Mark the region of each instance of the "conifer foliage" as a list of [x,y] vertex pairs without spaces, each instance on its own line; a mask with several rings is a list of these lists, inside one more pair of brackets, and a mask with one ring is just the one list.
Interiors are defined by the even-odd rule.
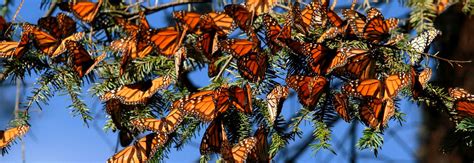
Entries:
[[[457,66],[471,62],[446,59],[427,53],[433,40],[442,33],[433,27],[432,20],[452,2],[409,1],[404,5],[415,8],[407,20],[385,17],[382,11],[366,2],[360,3],[354,2],[351,8],[339,9],[330,6],[333,2],[322,0],[304,3],[268,0],[247,0],[240,4],[229,4],[217,7],[216,11],[202,12],[193,9],[173,12],[171,27],[155,28],[148,22],[161,20],[150,20],[146,17],[170,6],[208,2],[199,0],[169,3],[150,7],[111,0],[58,2],[43,0],[41,5],[61,9],[59,14],[42,18],[35,24],[24,22],[9,23],[4,18],[0,19],[1,40],[0,47],[1,80],[29,77],[32,73],[39,75],[30,96],[21,108],[21,116],[14,120],[10,129],[0,132],[1,148],[5,151],[9,143],[26,133],[35,124],[28,124],[30,108],[48,105],[50,97],[61,94],[70,96],[74,115],[80,115],[86,124],[92,117],[81,96],[85,88],[104,103],[104,111],[111,117],[106,127],[119,133],[121,145],[126,147],[111,157],[107,162],[141,162],[163,159],[172,147],[182,147],[201,130],[206,130],[199,148],[205,162],[210,154],[218,154],[222,160],[229,162],[268,162],[284,147],[302,133],[299,128],[303,121],[310,121],[314,128],[312,133],[316,140],[312,146],[316,151],[323,149],[338,152],[331,145],[331,123],[342,118],[348,123],[362,123],[367,126],[357,145],[361,149],[369,148],[375,152],[382,147],[384,130],[390,127],[388,122],[394,120],[403,121],[403,114],[399,108],[399,100],[405,98],[435,108],[451,117],[461,134],[473,133],[474,95],[461,88],[441,88],[429,82],[433,71],[427,64],[429,59]],[[206,67],[212,84],[197,89],[189,81],[187,74]],[[286,120],[281,114],[285,100],[295,92],[301,106],[292,118]],[[465,1],[463,10],[472,13],[472,2]],[[410,39],[409,34],[412,27],[419,34]],[[474,138],[467,136],[464,141],[471,146]],[[12,31],[22,31],[18,37],[12,37]],[[403,28],[400,24],[410,24],[410,29]],[[274,8],[281,8],[285,12],[275,12]],[[143,137],[139,137],[143,133],[150,133]]]

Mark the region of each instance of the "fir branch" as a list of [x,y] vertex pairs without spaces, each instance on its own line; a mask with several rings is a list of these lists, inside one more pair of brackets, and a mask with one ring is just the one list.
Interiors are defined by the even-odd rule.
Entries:
[[331,131],[327,125],[323,122],[315,120],[313,120],[313,124],[315,128],[313,131],[313,135],[318,142],[316,143],[314,143],[310,146],[315,150],[314,152],[316,153],[323,149],[329,150],[331,153],[336,154],[336,153],[329,142],[330,140],[331,142]]
[[35,103],[36,103],[39,108],[42,109],[40,103],[40,102],[44,104],[48,104],[49,99],[53,97],[55,92],[59,89],[58,85],[60,85],[60,83],[59,79],[60,75],[56,73],[51,71],[47,71],[38,78],[35,85],[39,85],[38,87],[34,88],[33,87],[32,96],[27,97],[28,102],[27,103],[26,108],[27,112],[31,106]]
[[368,128],[363,131],[363,135],[359,140],[356,145],[360,150],[369,148],[374,151],[375,156],[379,155],[378,154],[378,149],[381,149],[383,143],[383,139],[380,131],[375,131],[372,129]]

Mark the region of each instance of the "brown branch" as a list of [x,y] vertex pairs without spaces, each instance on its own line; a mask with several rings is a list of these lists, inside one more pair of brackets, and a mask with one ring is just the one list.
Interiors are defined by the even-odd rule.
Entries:
[[330,10],[334,10],[336,6],[337,2],[337,0],[334,0],[330,8],[332,9]]
[[[221,68],[219,72],[215,77],[213,80],[213,81],[217,81],[223,73],[228,65],[229,65],[233,58],[233,56],[230,56],[226,61],[222,67]],[[213,64],[215,63],[210,63]]]
[[275,6],[279,7],[288,11],[292,10],[291,9],[291,8],[285,5],[281,4],[276,4]]
[[391,46],[383,45],[381,45],[381,47],[385,47],[397,50],[399,50],[403,51],[416,53],[422,55],[426,55],[424,56],[434,58],[436,59],[447,62],[449,64],[453,67],[454,67],[454,65],[461,67],[463,66],[460,64],[469,63],[473,62],[470,60],[467,61],[463,60],[455,60],[444,58],[434,55],[426,53],[416,51],[412,50],[403,49]]
[[46,17],[51,16],[54,11],[55,11],[57,7],[57,3],[51,3],[51,5],[48,10],[45,14],[44,17]]
[[15,21],[16,18],[19,13],[19,12],[21,9],[23,5],[25,0],[22,0],[19,5],[16,11],[15,12],[15,13],[11,21],[11,22]]
[[458,60],[453,60],[445,58],[440,57],[438,56],[425,53],[420,53],[428,57],[434,58],[440,60],[444,61],[448,63],[453,67],[454,67],[454,65],[461,67],[463,66],[461,64],[465,63],[469,63],[473,62],[470,60],[466,61]]
[[[187,1],[177,2],[172,2],[168,3],[158,6],[149,8],[144,6],[142,6],[144,9],[144,13],[147,15],[152,14],[154,13],[168,8],[171,7],[188,4],[195,3],[210,3],[213,1],[209,0],[185,0]],[[139,15],[140,12],[129,13],[125,11],[106,11],[105,13],[113,14],[117,14],[121,15],[125,17],[131,17],[137,15]]]

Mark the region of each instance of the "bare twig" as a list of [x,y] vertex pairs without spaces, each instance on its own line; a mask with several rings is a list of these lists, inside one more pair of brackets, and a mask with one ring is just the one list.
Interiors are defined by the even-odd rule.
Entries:
[[353,0],[350,8],[352,9],[350,10],[355,10],[355,7],[357,3],[357,0]]
[[337,2],[337,0],[334,0],[331,6],[331,10],[334,10],[336,6]]
[[289,11],[290,9],[291,11],[291,8],[285,5],[281,4],[277,4],[274,6],[276,6]]
[[[226,68],[230,63],[233,58],[231,55],[226,61],[225,63],[221,68],[218,74],[215,76],[214,81],[217,81],[218,77],[219,79],[220,77],[223,73]],[[210,63],[213,64],[215,63]]]
[[[147,15],[152,14],[154,13],[168,8],[171,7],[188,4],[193,3],[210,3],[213,1],[209,0],[185,0],[185,1],[178,2],[180,1],[174,2],[172,2],[161,5],[154,7],[150,8],[148,7],[142,6],[144,9],[144,13]],[[118,14],[123,16],[126,17],[131,17],[139,14],[139,12],[127,13],[129,12],[119,11],[105,11],[104,13],[114,14]]]
[[16,11],[15,12],[15,13],[11,21],[12,23],[14,21],[19,13],[19,12],[21,9],[23,5],[25,0],[22,0],[19,5]]
[[51,3],[51,5],[48,10],[45,14],[44,17],[46,17],[51,16],[54,11],[55,11],[57,7],[57,3]]
[[385,47],[397,50],[405,51],[415,53],[422,55],[425,55],[427,57],[434,58],[439,60],[444,61],[451,65],[453,68],[454,66],[455,65],[461,67],[463,66],[460,64],[469,63],[473,62],[470,60],[467,61],[463,60],[455,60],[444,58],[434,55],[426,53],[416,51],[412,50],[402,49],[396,47],[390,46],[386,46],[382,45],[382,47]]

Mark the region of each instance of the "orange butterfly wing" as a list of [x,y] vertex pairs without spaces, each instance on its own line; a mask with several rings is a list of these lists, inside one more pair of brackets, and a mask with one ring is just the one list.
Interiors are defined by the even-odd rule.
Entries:
[[454,108],[461,116],[470,117],[474,116],[474,95],[471,94],[462,88],[450,88],[449,91],[450,96],[454,99]]
[[10,41],[6,41],[4,42],[0,42],[0,58],[3,57],[8,57],[15,56],[15,52],[17,47],[19,43],[18,42]]
[[65,14],[61,13],[60,12],[57,16],[57,18],[59,25],[61,33],[61,38],[65,38],[71,35],[77,31],[76,26],[76,22],[70,17]]
[[254,13],[257,15],[259,15],[263,13],[268,13],[276,5],[277,1],[278,0],[246,0],[245,3],[246,6],[249,11]]
[[349,115],[348,100],[346,95],[340,93],[336,93],[335,95],[334,93],[334,107],[336,111],[341,118],[347,122],[349,122],[352,118],[350,114]]
[[179,40],[181,36],[181,34],[176,28],[172,27],[167,27],[169,28],[164,28],[151,32],[150,40],[153,44],[156,49],[163,55],[167,56],[168,57],[172,56],[178,49]]
[[223,144],[229,143],[227,141],[226,142],[227,138],[221,119],[217,119],[211,122],[211,123],[206,130],[203,136],[200,146],[200,151],[201,155],[204,155],[214,153],[220,153],[221,149],[223,148]]
[[225,40],[221,42],[219,42],[219,47],[223,52],[228,53],[238,58],[246,55],[255,50],[256,46],[256,44],[252,41],[244,39],[232,39],[228,40]]
[[165,89],[171,82],[171,77],[167,76],[162,76],[150,81],[141,82],[129,85],[126,85],[121,87],[117,90],[105,93],[102,97],[101,95],[101,100],[106,101],[110,100],[111,99],[118,99],[124,104],[130,105],[143,104],[147,102],[149,98],[155,94],[158,90]]
[[289,76],[286,80],[288,86],[296,90],[297,94],[298,92],[298,97],[301,104],[308,107],[313,107],[318,101],[321,95],[324,88],[328,86],[328,82],[326,78],[320,76],[316,77],[306,76]]
[[225,13],[232,17],[235,22],[239,28],[243,30],[243,31],[247,31],[247,32],[251,30],[252,26],[251,21],[252,23],[253,19],[254,14],[253,14],[245,8],[246,7],[241,5],[235,4],[231,4],[224,7],[224,9]]
[[237,86],[229,88],[231,96],[233,105],[240,111],[243,113],[247,113],[248,114],[252,113],[253,108],[252,107],[252,97],[251,88],[249,84],[246,84],[244,88],[237,87]]
[[208,32],[210,33],[205,33],[199,37],[198,41],[197,42],[196,47],[205,55],[208,60],[211,60],[215,58],[216,56],[214,55],[218,49],[218,43],[219,45],[217,34],[214,32]]
[[237,66],[239,70],[239,73],[246,79],[252,82],[257,82],[257,83],[261,81],[265,78],[265,74],[268,67],[268,56],[264,54],[261,54],[254,52],[251,53],[246,55],[239,58],[238,59]]
[[269,150],[270,147],[269,146],[268,139],[267,141],[268,131],[262,126],[258,128],[254,135],[254,137],[256,140],[256,144],[254,148],[249,155],[247,162],[271,162],[272,158],[270,155]]
[[93,21],[99,11],[99,7],[100,8],[102,4],[102,0],[100,0],[96,3],[92,2],[78,2],[74,4],[71,4],[70,7],[71,12],[78,18],[81,20],[86,22],[89,23]]
[[26,126],[21,126],[13,128],[11,128],[5,131],[1,131],[0,129],[0,148],[4,148],[6,147],[13,141],[17,138],[22,136],[23,135],[29,130],[29,126],[24,125]]
[[224,37],[231,33],[235,28],[235,25],[233,20],[230,16],[223,12],[211,12],[209,13],[201,16],[201,18],[200,27],[205,31],[216,31],[219,36]]
[[[236,145],[232,148],[232,157],[234,159],[230,162],[245,162],[249,153],[253,150],[257,142],[257,141],[254,137],[250,137],[242,140]],[[223,156],[224,160],[231,161],[227,159],[229,156]],[[224,152],[223,155],[226,155]]]
[[150,130],[158,133],[169,134],[175,131],[177,127],[182,121],[184,118],[184,113],[178,109],[174,109],[170,111],[170,112],[165,118],[159,119],[150,118],[140,119],[132,121],[132,125],[133,124],[139,128],[144,129]]
[[178,22],[184,24],[182,25],[186,26],[189,31],[195,31],[201,20],[201,14],[194,12],[181,11],[177,11],[172,13],[173,16]]
[[203,121],[207,122],[211,121],[221,113],[226,111],[229,106],[229,94],[227,88],[220,88],[216,90],[208,90],[202,91],[188,95],[178,100],[173,103],[174,108],[178,108],[182,110],[187,114],[193,115]]
[[123,149],[107,160],[107,163],[115,163],[136,162],[145,162],[153,156],[158,148],[162,146],[167,142],[168,138],[169,137],[165,134],[161,134],[151,133],[140,139],[131,146],[127,147]]
[[275,120],[279,115],[282,109],[283,103],[287,97],[289,93],[289,91],[288,87],[279,85],[272,89],[272,91],[266,96],[267,100],[267,107],[269,114],[270,118],[269,116],[271,122],[274,122]]

